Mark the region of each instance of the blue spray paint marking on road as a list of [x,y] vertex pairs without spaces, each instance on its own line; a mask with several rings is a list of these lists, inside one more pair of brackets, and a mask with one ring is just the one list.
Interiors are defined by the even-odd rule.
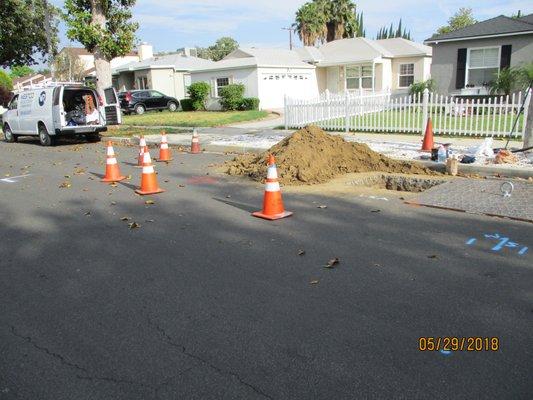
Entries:
[[440,350],[440,353],[444,355],[448,355],[447,356],[452,354],[452,351],[446,350]]
[[[511,241],[510,238],[504,236],[497,233],[492,234],[484,234],[483,236],[487,239],[494,239],[499,240],[497,244],[490,249],[493,251],[498,252],[505,248],[517,248],[522,246],[519,243]],[[523,246],[519,252],[518,250],[518,255],[524,255],[528,250],[528,246]],[[478,240],[475,238],[471,238],[466,241],[466,245],[472,245]]]

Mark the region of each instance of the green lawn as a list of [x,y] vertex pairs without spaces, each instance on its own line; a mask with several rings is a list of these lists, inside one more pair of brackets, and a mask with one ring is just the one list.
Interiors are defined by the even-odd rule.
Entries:
[[165,126],[188,127],[210,127],[219,126],[248,121],[251,121],[264,118],[268,116],[268,112],[264,111],[244,111],[226,112],[208,111],[186,112],[174,112],[165,111],[161,112],[149,112],[142,115],[127,115],[123,116],[123,125],[150,126]]
[[[482,135],[488,132],[498,135],[507,136],[515,119],[515,115],[494,115],[475,115],[466,117],[435,114],[431,114],[433,129],[438,133],[442,133],[448,135],[459,135],[464,136],[466,131],[470,136]],[[422,113],[412,113],[408,119],[405,112],[395,111],[390,110],[382,112],[366,114],[362,116],[354,117],[350,118],[350,130],[355,131],[400,133],[404,132],[411,133],[420,131],[414,128],[422,125]],[[327,129],[333,129],[344,128],[344,118],[338,118],[327,121],[323,121],[317,124]],[[520,115],[517,125],[515,129],[515,133],[521,131],[524,122],[523,115]]]

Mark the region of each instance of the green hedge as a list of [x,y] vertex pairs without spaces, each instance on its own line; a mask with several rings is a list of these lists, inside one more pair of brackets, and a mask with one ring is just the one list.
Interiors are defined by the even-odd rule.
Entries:
[[239,108],[241,110],[247,111],[250,110],[259,110],[259,106],[260,102],[259,98],[251,97],[249,98],[243,98]]
[[223,109],[223,110],[232,111],[239,110],[242,104],[245,90],[245,86],[242,84],[231,84],[223,87],[219,90],[219,94],[221,98],[220,103]]
[[183,111],[194,111],[192,99],[186,98],[185,99],[181,99],[180,102],[182,110]]
[[206,82],[193,82],[187,89],[191,102],[194,111],[206,110],[206,103],[211,89],[210,85]]

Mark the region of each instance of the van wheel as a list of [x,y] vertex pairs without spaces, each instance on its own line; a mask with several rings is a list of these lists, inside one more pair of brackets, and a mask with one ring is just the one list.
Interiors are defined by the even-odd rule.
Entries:
[[50,146],[54,144],[54,138],[53,138],[49,135],[47,130],[44,124],[40,124],[39,127],[39,140],[41,145],[44,146]]
[[138,105],[135,107],[135,111],[137,115],[141,115],[145,113],[146,110],[144,106],[142,105]]
[[11,143],[16,142],[18,138],[12,132],[9,126],[6,124],[4,127],[4,137],[5,141]]
[[100,142],[101,140],[100,134],[96,133],[92,134],[86,134],[86,138],[88,142],[93,143]]
[[174,102],[169,102],[168,105],[168,110],[171,112],[175,112],[178,108],[177,104]]

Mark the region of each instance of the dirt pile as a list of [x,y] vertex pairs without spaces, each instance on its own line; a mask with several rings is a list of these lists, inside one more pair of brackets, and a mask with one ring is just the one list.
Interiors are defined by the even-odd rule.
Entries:
[[264,181],[266,174],[266,159],[268,154],[275,155],[280,182],[285,185],[316,184],[326,182],[342,174],[377,171],[391,173],[422,174],[432,175],[436,173],[412,163],[393,160],[379,153],[372,151],[366,144],[346,142],[341,136],[327,134],[317,126],[308,126],[296,132],[260,155],[246,155],[238,156],[233,160],[226,163],[226,172],[231,175],[247,175],[258,181]]

